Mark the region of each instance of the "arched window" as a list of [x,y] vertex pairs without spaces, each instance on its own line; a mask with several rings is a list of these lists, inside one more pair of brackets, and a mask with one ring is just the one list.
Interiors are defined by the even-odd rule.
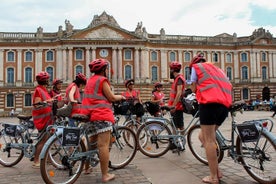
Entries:
[[242,69],[242,78],[243,80],[247,80],[248,78],[248,67],[247,66],[243,66]]
[[152,66],[152,81],[157,81],[158,79],[158,77],[157,66]]
[[132,67],[130,65],[126,65],[125,68],[125,80],[131,79],[132,78],[132,74],[131,76],[132,72]]
[[28,67],[26,68],[25,69],[25,83],[32,83],[32,68]]
[[127,60],[132,60],[132,50],[131,49],[127,49],[125,50],[124,51],[124,59]]
[[242,99],[249,99],[249,92],[248,88],[243,88],[242,91]]
[[53,80],[54,75],[53,71],[53,67],[48,67],[47,66],[46,71],[50,76],[49,82],[52,82]]
[[227,53],[226,56],[226,62],[228,63],[232,63],[232,55],[229,53]]
[[247,55],[248,54],[244,52],[244,53],[241,54],[241,61],[243,62],[247,62],[248,60]]
[[170,61],[176,61],[176,53],[172,51],[171,53],[170,51]]
[[231,67],[227,67],[226,72],[226,74],[229,80],[232,80],[232,68]]
[[46,61],[53,61],[54,59],[54,55],[53,51],[49,50],[51,51],[47,51],[46,54]]
[[78,48],[75,52],[75,59],[78,60],[83,60],[83,50],[79,49]]
[[31,51],[26,51],[25,54],[25,60],[26,62],[30,62],[33,61],[33,56]]
[[12,68],[8,68],[7,71],[7,83],[13,84],[14,82],[14,69]]
[[156,51],[152,51],[151,54],[151,61],[157,61],[157,52]]
[[76,67],[76,74],[81,73],[83,73],[83,67],[79,65],[77,66]]
[[14,62],[15,60],[15,55],[13,51],[8,51],[7,56],[7,61],[10,62]]
[[265,52],[262,52],[261,57],[261,61],[264,61],[262,62],[267,61],[266,57],[267,59],[266,54]]
[[190,68],[189,67],[185,67],[185,79],[186,81],[190,80]]
[[24,97],[24,106],[32,106],[32,98],[31,94],[27,93],[29,94],[25,94]]
[[6,102],[7,106],[8,107],[14,107],[14,95],[10,93],[11,94],[7,94],[7,104]]
[[185,52],[184,55],[184,61],[186,62],[190,62],[191,60],[191,53],[187,52]]
[[218,62],[218,54],[217,53],[213,53],[213,62]]
[[268,67],[264,66],[262,68],[262,79],[265,80],[267,79],[267,68]]

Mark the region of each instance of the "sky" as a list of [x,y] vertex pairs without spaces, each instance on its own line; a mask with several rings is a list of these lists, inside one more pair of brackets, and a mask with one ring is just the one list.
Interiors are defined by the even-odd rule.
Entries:
[[254,30],[262,27],[270,32],[276,38],[276,0],[171,0],[169,1],[163,0],[66,0],[0,0],[0,32],[36,32],[38,27],[42,27],[44,32],[57,32],[60,25],[65,28],[65,20],[68,19],[75,29],[84,29],[90,24],[93,19],[94,15],[100,15],[104,11],[115,18],[120,27],[129,31],[134,31],[139,21],[149,34],[160,34],[160,29],[164,28],[166,34],[170,35],[209,36],[214,36],[223,33],[227,33],[231,35],[236,33],[238,37],[243,36],[251,36]]

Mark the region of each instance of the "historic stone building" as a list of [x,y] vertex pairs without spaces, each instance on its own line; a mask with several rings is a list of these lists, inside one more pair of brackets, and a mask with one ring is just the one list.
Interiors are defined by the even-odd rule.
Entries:
[[182,63],[183,67],[182,73],[189,80],[189,63],[192,57],[199,53],[203,53],[207,59],[225,70],[234,87],[233,95],[235,100],[243,99],[247,100],[254,99],[259,96],[264,100],[268,100],[270,96],[276,94],[276,40],[271,33],[262,28],[253,31],[252,35],[244,37],[238,37],[235,33],[231,35],[224,33],[213,37],[178,35],[167,35],[162,27],[159,34],[152,34],[147,32],[140,21],[134,31],[124,30],[113,17],[104,12],[100,15],[95,15],[91,23],[85,29],[75,29],[69,20],[65,20],[65,30],[60,25],[57,32],[50,33],[43,32],[43,28],[39,27],[35,33],[10,32],[0,32],[0,112],[4,114],[14,108],[18,111],[27,111],[31,109],[31,100],[35,84],[35,74],[41,71],[46,71],[51,74],[51,79],[60,78],[64,80],[64,90],[78,72],[84,72],[88,78],[90,74],[88,65],[91,60],[101,57],[109,61],[111,70],[109,76],[116,94],[125,89],[123,84],[126,79],[135,78],[136,88],[140,88],[142,96],[145,100],[149,99],[154,81],[162,81],[165,85],[165,92],[169,93],[169,62],[176,60]]

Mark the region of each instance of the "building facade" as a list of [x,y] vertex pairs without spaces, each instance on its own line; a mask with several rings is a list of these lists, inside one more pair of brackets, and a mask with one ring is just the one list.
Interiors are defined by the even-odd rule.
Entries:
[[178,60],[183,66],[182,73],[188,81],[190,75],[189,64],[194,55],[202,52],[209,62],[211,61],[224,70],[234,87],[233,94],[234,100],[254,100],[258,96],[263,100],[267,100],[276,93],[276,40],[269,31],[262,28],[253,31],[252,35],[244,37],[238,37],[235,33],[231,35],[224,33],[213,37],[177,35],[167,35],[162,27],[159,34],[149,34],[139,21],[135,30],[131,31],[121,28],[113,17],[104,12],[100,15],[95,15],[88,27],[81,29],[75,29],[69,20],[65,20],[65,29],[60,25],[57,32],[50,33],[43,32],[43,28],[39,27],[35,33],[8,32],[0,32],[0,113],[6,113],[13,108],[17,111],[28,111],[32,108],[31,100],[35,85],[35,75],[41,71],[47,71],[51,76],[51,81],[56,78],[64,79],[64,88],[73,81],[76,74],[82,71],[87,77],[91,76],[88,65],[92,59],[103,58],[109,62],[110,70],[109,77],[115,93],[120,93],[124,88],[124,81],[131,78],[135,79],[136,87],[141,89],[142,98],[146,99],[150,97],[153,83],[157,81],[164,83],[166,88],[165,92],[169,93],[169,62]]

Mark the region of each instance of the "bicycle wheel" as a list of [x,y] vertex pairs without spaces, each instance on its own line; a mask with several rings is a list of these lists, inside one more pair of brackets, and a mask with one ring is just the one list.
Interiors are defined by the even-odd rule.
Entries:
[[10,145],[10,144],[14,143],[18,143],[19,144],[23,143],[23,139],[21,135],[19,135],[15,137],[13,137],[5,135],[4,130],[1,130],[0,135],[0,164],[6,167],[11,167],[15,165],[21,161],[24,155],[24,154],[23,150],[20,150],[15,148],[11,148]]
[[242,140],[238,136],[236,142],[237,154],[240,155],[240,160],[244,168],[251,177],[260,183],[265,184],[275,184],[276,182],[276,172],[275,168],[276,154],[276,146],[273,142],[265,133],[261,132],[261,134],[260,139],[256,142],[242,142]]
[[111,133],[114,137],[114,141],[112,137],[110,149],[110,156],[109,167],[113,169],[119,169],[123,168],[129,164],[133,159],[134,158],[137,151],[137,140],[136,135],[130,128],[126,127],[121,127],[117,126],[119,127],[115,127],[115,132]]
[[[135,135],[137,135],[137,132],[141,124],[140,122],[136,121],[135,122],[132,120],[128,121],[124,124],[124,125],[134,131]],[[139,140],[137,136],[137,141],[140,141],[145,143],[147,141],[143,139],[147,139],[147,138],[144,133],[144,136],[140,136]],[[139,149],[138,147],[138,143],[137,146],[138,150]]]
[[75,182],[81,174],[85,160],[84,160],[80,157],[77,158],[73,155],[83,152],[85,152],[85,146],[83,142],[81,141],[79,145],[77,147],[69,146],[71,147],[66,146],[62,146],[62,136],[60,136],[56,138],[48,145],[47,146],[46,151],[45,158],[42,158],[40,162],[41,163],[40,168],[41,174],[43,179],[45,183],[50,184],[59,184],[57,183],[71,184]]
[[[149,157],[154,158],[159,157],[167,153],[170,147],[170,143],[169,136],[172,135],[171,131],[168,126],[163,123],[159,122],[158,122],[153,121],[142,124],[138,130],[137,134],[139,150],[145,155]],[[146,138],[141,139],[141,137],[143,137],[146,136]],[[144,140],[145,142],[141,141]]]
[[[199,134],[201,130],[200,125],[193,125],[189,130],[187,136],[188,145],[194,157],[202,163],[206,165],[208,165],[208,161],[207,159],[205,150],[200,140],[199,139]],[[222,151],[219,144],[217,142],[217,152],[218,162],[219,164],[222,160],[224,155],[224,151]]]

